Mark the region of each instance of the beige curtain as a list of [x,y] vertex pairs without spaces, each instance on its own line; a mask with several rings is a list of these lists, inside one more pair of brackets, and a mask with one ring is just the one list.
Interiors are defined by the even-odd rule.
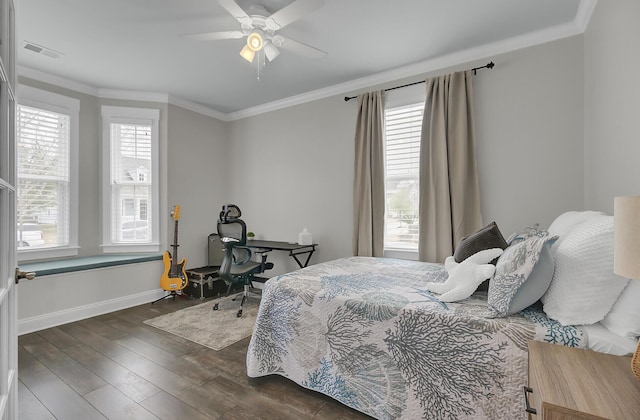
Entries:
[[353,213],[353,254],[357,256],[383,256],[384,214],[384,173],[383,140],[383,90],[359,95],[358,100],[359,111],[357,116],[355,138],[354,190]]
[[427,92],[422,129],[420,160],[419,258],[423,261],[443,262],[446,257],[452,255],[458,241],[463,237],[479,229],[482,225],[476,159],[472,75],[471,70],[433,78],[427,80]]

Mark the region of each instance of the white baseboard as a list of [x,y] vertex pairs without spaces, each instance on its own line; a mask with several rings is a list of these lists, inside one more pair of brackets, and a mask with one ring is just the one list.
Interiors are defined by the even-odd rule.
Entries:
[[77,307],[24,319],[18,320],[18,335],[21,335],[77,321],[84,319],[151,302],[165,295],[165,291],[158,289],[125,296],[105,301]]

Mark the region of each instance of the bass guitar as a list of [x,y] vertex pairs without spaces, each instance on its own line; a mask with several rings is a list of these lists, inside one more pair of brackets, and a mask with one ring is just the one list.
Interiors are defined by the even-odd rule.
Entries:
[[173,292],[184,289],[188,283],[188,279],[185,270],[186,259],[184,258],[178,264],[178,223],[180,216],[180,205],[175,205],[171,213],[173,219],[175,224],[173,247],[173,253],[166,251],[163,255],[164,270],[160,281],[160,285],[163,290]]

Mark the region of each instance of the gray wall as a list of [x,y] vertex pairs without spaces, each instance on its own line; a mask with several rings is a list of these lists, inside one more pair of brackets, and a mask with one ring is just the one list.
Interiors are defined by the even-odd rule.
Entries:
[[[351,254],[352,217],[353,139],[355,115],[355,103],[346,104],[340,98],[329,98],[233,122],[231,126],[229,141],[230,162],[233,176],[229,179],[231,187],[230,199],[239,205],[249,229],[256,233],[257,238],[295,242],[303,228],[307,227],[313,236],[313,241],[320,244],[319,249],[311,262],[324,261]],[[276,261],[276,267],[271,273],[276,274],[297,268],[293,259],[274,252],[271,259]]]
[[[496,221],[505,235],[536,221],[547,227],[560,212],[583,208],[583,36],[578,36],[490,58],[497,64],[494,69],[481,71],[474,80],[477,123],[478,160],[484,222]],[[250,229],[266,238],[294,241],[302,227],[308,227],[320,249],[312,261],[323,261],[351,255],[352,223],[353,141],[357,108],[356,101],[344,102],[342,95],[232,122],[230,133],[230,162],[236,169],[232,181],[231,198],[241,206]],[[278,263],[274,273],[296,267],[286,258],[274,254]],[[487,64],[483,61],[441,70],[438,74]]]
[[561,213],[568,210],[581,210],[583,206],[583,46],[582,36],[577,36],[495,57],[496,68],[478,74],[476,81],[476,123],[478,135],[478,162],[483,215],[485,222],[496,221],[504,234],[508,235],[526,225],[538,222],[546,227]]
[[598,1],[585,36],[585,202],[587,208],[613,213],[613,197],[621,195],[640,195],[640,166],[637,161],[640,156],[640,131],[637,124],[640,119],[640,79],[637,74],[640,67],[640,49],[637,44],[640,39],[640,26],[637,21],[640,16],[640,3],[636,0]]
[[[207,266],[207,235],[216,231],[216,222],[221,203],[225,200],[229,188],[228,183],[229,175],[227,168],[228,143],[227,138],[227,123],[169,104],[168,121],[168,185],[169,207],[179,203],[181,210],[181,216],[179,222],[179,259],[187,258],[187,268]],[[169,244],[173,242],[173,222],[170,218],[168,237]]]

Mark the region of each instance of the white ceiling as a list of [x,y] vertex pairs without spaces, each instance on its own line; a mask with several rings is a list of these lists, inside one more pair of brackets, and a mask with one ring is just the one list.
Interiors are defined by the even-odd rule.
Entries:
[[[283,50],[278,58],[261,69],[259,78],[256,64],[250,64],[237,54],[246,40],[196,41],[179,36],[188,33],[239,30],[239,23],[215,0],[16,0],[17,56],[19,74],[45,74],[100,89],[163,93],[179,100],[201,105],[224,115],[238,114],[294,98],[325,91],[335,94],[440,68],[475,59],[488,58],[494,54],[581,32],[596,0],[326,0],[321,8],[280,30],[280,34],[328,52],[324,58],[311,59]],[[271,13],[289,4],[293,0],[236,0],[246,9],[252,2],[260,2]],[[61,58],[55,59],[23,49],[25,40],[64,54]]]

